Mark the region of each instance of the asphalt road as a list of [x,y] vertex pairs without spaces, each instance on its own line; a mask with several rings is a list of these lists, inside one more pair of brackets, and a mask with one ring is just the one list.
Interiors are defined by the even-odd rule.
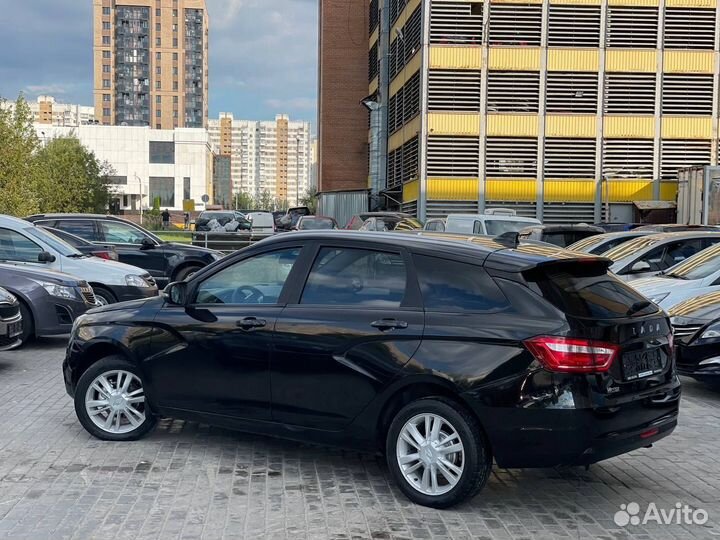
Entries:
[[[0,353],[0,538],[24,539],[155,538],[341,539],[446,538],[458,539],[591,538],[605,539],[720,538],[720,395],[691,380],[685,381],[681,423],[675,434],[652,447],[597,464],[586,471],[582,468],[527,470],[495,470],[487,488],[472,501],[451,510],[438,511],[413,505],[392,485],[381,457],[248,435],[183,421],[163,420],[150,436],[135,443],[108,443],[91,438],[76,420],[70,398],[65,393],[60,369],[64,351],[64,338],[43,339],[22,351]],[[695,512],[697,522],[673,524],[656,523],[679,505]],[[650,521],[642,522],[650,508]]]

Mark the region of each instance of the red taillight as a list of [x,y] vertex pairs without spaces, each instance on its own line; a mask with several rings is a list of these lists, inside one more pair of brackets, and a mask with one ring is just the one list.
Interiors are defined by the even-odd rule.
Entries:
[[550,371],[573,373],[584,373],[607,372],[612,364],[620,349],[618,345],[596,341],[583,339],[552,336],[541,336],[525,341],[525,345],[532,354]]
[[94,252],[93,255],[99,258],[105,259],[108,260],[115,260],[115,258],[112,253],[108,252]]

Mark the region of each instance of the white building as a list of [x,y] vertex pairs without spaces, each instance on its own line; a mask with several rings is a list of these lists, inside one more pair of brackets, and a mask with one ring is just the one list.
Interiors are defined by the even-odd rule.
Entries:
[[229,113],[221,113],[218,119],[209,119],[210,142],[220,150],[221,155],[231,156],[231,171],[234,193],[244,192],[257,197],[266,191],[278,200],[286,200],[292,206],[304,195],[311,183],[311,123],[299,121],[290,121],[287,115],[278,115],[274,121],[259,121],[237,120]]
[[[33,115],[33,121],[38,124],[57,126],[74,127],[89,124],[96,124],[94,107],[72,104],[58,103],[53,96],[39,96],[35,102],[29,101],[28,106]],[[11,109],[15,106],[15,101],[6,101],[1,105],[7,109]]]
[[213,154],[207,130],[199,128],[180,128],[173,130],[160,130],[141,127],[87,125],[71,128],[36,124],[35,129],[44,145],[55,137],[74,135],[101,161],[107,161],[115,171],[112,181],[120,208],[126,210],[135,210],[151,208],[156,197],[160,197],[162,209],[183,210],[185,201],[193,201],[197,210],[204,209],[203,194],[212,199]]

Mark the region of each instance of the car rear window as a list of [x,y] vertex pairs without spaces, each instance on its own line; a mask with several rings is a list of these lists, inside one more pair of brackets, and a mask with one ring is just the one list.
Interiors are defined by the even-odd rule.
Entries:
[[646,236],[637,238],[621,244],[603,253],[603,256],[608,258],[614,261],[618,261],[630,255],[655,244],[661,240],[661,238],[650,236]]
[[659,309],[653,304],[644,305],[648,300],[628,285],[608,273],[603,265],[589,264],[570,264],[551,267],[535,273],[527,279],[535,284],[545,299],[568,315],[581,318],[612,319],[653,314]]

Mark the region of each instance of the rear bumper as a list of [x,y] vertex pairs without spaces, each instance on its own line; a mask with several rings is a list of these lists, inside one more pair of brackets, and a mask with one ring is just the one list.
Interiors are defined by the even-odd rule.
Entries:
[[129,301],[138,299],[154,297],[158,295],[158,286],[150,287],[115,286],[107,286],[115,296],[119,302]]
[[490,440],[495,458],[499,466],[510,468],[524,468],[587,465],[648,446],[672,433],[677,425],[680,397],[680,384],[678,380],[675,384],[665,386],[663,391],[650,397],[611,408],[599,409],[561,408],[555,409],[507,408],[476,409]]

